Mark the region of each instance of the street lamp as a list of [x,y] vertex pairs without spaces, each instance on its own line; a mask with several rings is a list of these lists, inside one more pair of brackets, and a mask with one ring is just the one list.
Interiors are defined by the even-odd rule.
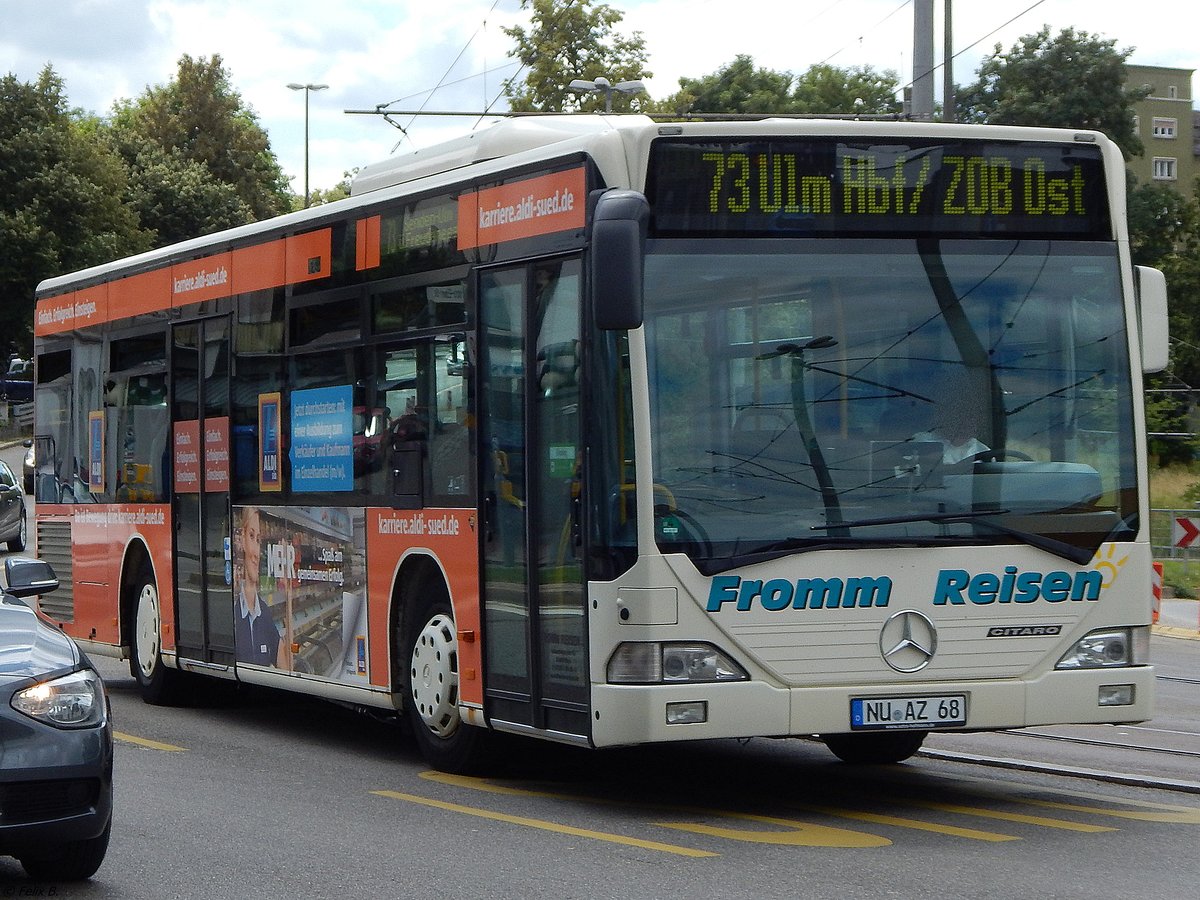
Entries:
[[292,90],[305,92],[305,134],[304,141],[305,157],[304,166],[305,188],[304,206],[308,209],[309,203],[309,92],[323,90],[328,88],[328,84],[310,84],[290,83],[286,86]]
[[635,94],[645,90],[644,84],[639,80],[620,82],[615,85],[611,84],[607,78],[602,76],[592,80],[575,79],[569,83],[568,89],[573,91],[603,93],[605,98],[605,114],[612,113],[612,93]]

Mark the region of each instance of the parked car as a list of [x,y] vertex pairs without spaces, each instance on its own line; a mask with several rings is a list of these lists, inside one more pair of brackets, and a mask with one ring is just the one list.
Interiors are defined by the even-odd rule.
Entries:
[[12,402],[30,402],[33,398],[33,361],[14,358],[10,360],[7,372],[0,376],[0,401],[5,400]]
[[5,559],[6,588],[0,598],[0,854],[15,856],[31,878],[59,882],[90,878],[105,858],[111,830],[113,747],[108,698],[101,678],[79,646],[23,599],[57,589],[58,581],[48,562],[18,556]]
[[8,465],[0,460],[0,541],[6,541],[9,551],[21,552],[25,549],[27,541],[27,514],[25,500],[25,491]]

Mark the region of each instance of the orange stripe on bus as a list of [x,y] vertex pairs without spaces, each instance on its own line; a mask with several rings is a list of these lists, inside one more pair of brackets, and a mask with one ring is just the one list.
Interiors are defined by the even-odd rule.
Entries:
[[226,252],[171,266],[172,289],[171,294],[171,306],[180,306],[225,297],[231,295],[231,254]]
[[[325,229],[241,249],[211,255],[83,289],[39,300],[36,308],[35,335],[46,336],[202,301],[329,277],[332,271],[332,229]],[[378,228],[376,223],[375,255],[378,259]]]
[[356,221],[356,270],[361,271],[378,267],[381,263],[380,237],[381,233],[381,216],[377,215]]
[[285,277],[286,283],[294,284],[327,277],[331,274],[331,252],[332,234],[331,229],[327,228],[314,232],[285,238],[286,250],[286,260]]
[[586,192],[585,170],[580,168],[533,178],[461,195],[458,204],[458,250],[584,227]]
[[286,283],[286,259],[284,241],[274,241],[269,243],[237,249],[232,252],[232,294],[239,294],[274,288]]

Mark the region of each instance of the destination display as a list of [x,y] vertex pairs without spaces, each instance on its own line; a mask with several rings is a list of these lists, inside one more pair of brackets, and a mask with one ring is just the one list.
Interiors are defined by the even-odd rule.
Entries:
[[727,141],[659,139],[652,148],[647,190],[653,214],[653,231],[657,236],[710,235],[810,236],[839,235],[1069,237],[1083,239],[1112,239],[1101,150],[1097,145],[1030,142],[849,140],[783,138]]

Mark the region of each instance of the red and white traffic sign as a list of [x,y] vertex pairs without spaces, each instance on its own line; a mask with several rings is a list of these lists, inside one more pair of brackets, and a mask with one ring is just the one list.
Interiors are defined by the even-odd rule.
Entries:
[[1184,548],[1196,545],[1200,536],[1200,519],[1185,517],[1178,517],[1174,520],[1173,531],[1173,542],[1176,547]]

